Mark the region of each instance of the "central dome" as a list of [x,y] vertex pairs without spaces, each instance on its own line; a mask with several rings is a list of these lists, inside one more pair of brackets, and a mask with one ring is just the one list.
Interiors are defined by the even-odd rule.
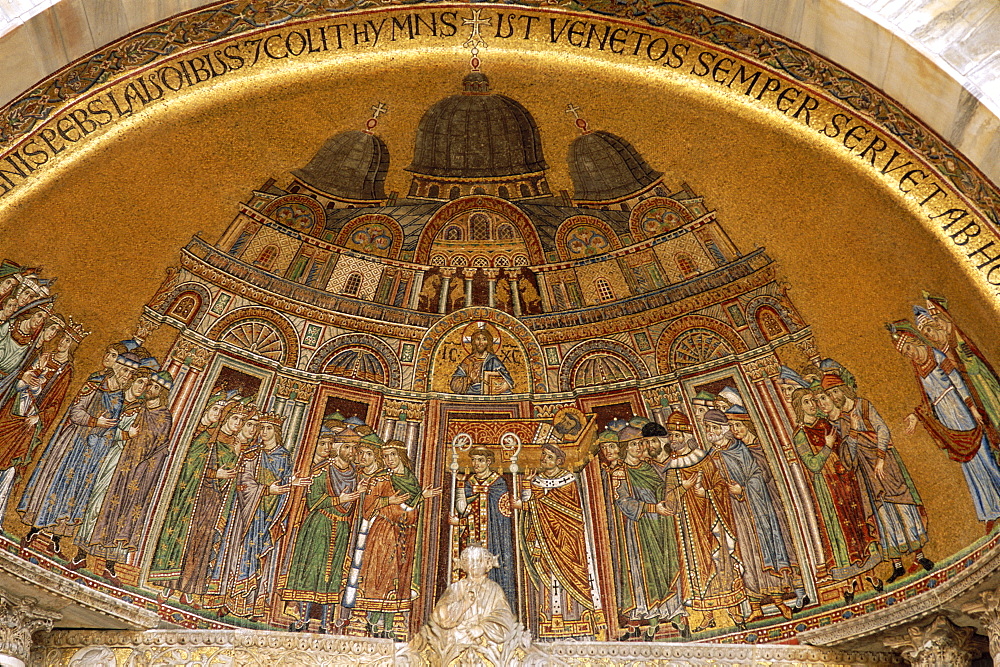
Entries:
[[406,169],[420,175],[449,178],[482,178],[505,177],[539,172],[546,169],[539,132],[536,123],[526,108],[511,98],[491,93],[487,77],[480,72],[472,72],[463,79],[464,93],[444,98],[435,104],[423,115],[416,133],[413,163]]

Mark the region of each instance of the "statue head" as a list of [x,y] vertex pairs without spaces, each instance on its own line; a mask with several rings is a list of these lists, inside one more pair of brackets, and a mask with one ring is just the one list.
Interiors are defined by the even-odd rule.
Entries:
[[485,576],[489,571],[499,566],[499,560],[497,556],[489,552],[486,548],[479,545],[472,545],[465,548],[461,553],[456,564],[470,576],[475,577]]

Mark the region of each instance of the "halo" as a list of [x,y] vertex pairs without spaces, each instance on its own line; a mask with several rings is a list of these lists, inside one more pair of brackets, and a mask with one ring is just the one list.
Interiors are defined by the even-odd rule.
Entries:
[[489,332],[493,339],[492,350],[494,354],[498,354],[502,346],[502,340],[499,328],[491,323],[483,321],[474,321],[469,324],[463,329],[461,343],[467,354],[472,354],[471,337],[477,331],[485,329]]

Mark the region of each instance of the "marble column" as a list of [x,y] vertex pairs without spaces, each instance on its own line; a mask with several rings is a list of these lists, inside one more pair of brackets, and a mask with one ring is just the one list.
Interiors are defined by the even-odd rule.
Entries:
[[946,617],[938,615],[928,624],[910,626],[905,635],[884,639],[883,643],[889,648],[898,651],[912,667],[969,667],[974,659],[982,652],[979,643],[975,638],[975,628],[957,626]]
[[447,310],[451,279],[455,274],[455,269],[442,269],[441,272],[443,280],[442,281],[441,290],[439,298],[438,309],[438,314],[445,314]]
[[28,597],[22,598],[0,591],[0,664],[4,667],[24,667],[29,659],[32,646],[32,636],[35,632],[51,630],[54,622],[61,618],[61,614],[39,608],[35,599]]
[[474,269],[467,268],[463,270],[464,288],[465,293],[464,296],[465,301],[464,302],[465,307],[471,307],[473,304],[473,277]]
[[513,313],[515,317],[520,317],[522,314],[517,272],[508,278],[510,286],[512,306]]
[[499,269],[484,269],[484,273],[487,279],[488,295],[488,301],[487,305],[492,308],[495,308],[496,286],[496,281],[499,275]]
[[976,601],[963,605],[962,611],[979,620],[989,639],[989,652],[995,665],[1000,661],[1000,589],[980,593]]
[[419,270],[414,272],[414,277],[411,288],[411,292],[409,302],[409,308],[413,310],[417,310],[419,305],[419,300],[423,285],[424,276],[424,272]]

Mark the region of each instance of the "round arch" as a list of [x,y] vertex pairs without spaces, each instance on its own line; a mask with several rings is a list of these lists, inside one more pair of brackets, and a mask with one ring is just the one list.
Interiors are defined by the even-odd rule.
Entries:
[[422,392],[428,390],[433,353],[439,341],[445,334],[461,324],[476,321],[490,322],[509,331],[523,347],[527,357],[533,392],[539,393],[548,391],[541,346],[531,332],[517,319],[502,311],[486,307],[470,307],[453,312],[440,320],[428,329],[417,348],[415,357],[416,361],[412,390]]
[[677,370],[671,362],[671,353],[675,343],[680,337],[693,330],[699,329],[708,331],[717,336],[732,348],[734,353],[740,353],[748,351],[748,346],[734,329],[727,324],[713,318],[699,315],[689,315],[673,322],[661,333],[656,345],[656,356],[660,374],[667,374]]
[[199,301],[193,314],[186,319],[186,326],[192,329],[198,329],[212,302],[212,295],[205,286],[196,282],[186,282],[176,286],[162,301],[160,306],[156,311],[163,315],[167,315],[178,301],[180,297],[186,293],[192,293],[198,296]]
[[627,346],[614,340],[604,339],[595,339],[582,342],[571,348],[564,358],[559,368],[559,391],[570,391],[573,387],[573,373],[583,358],[595,352],[607,352],[626,362],[635,373],[637,379],[646,379],[651,376],[646,365],[635,351]]
[[535,264],[545,263],[543,248],[537,231],[533,223],[521,209],[505,200],[483,195],[473,195],[450,201],[435,212],[422,231],[414,254],[414,261],[426,264],[433,244],[440,230],[457,216],[476,210],[483,210],[499,214],[516,226],[521,235],[529,254],[530,261]]
[[334,355],[344,348],[355,346],[363,347],[372,351],[385,365],[387,372],[387,386],[394,388],[400,388],[402,375],[400,362],[392,349],[381,340],[373,336],[365,334],[344,334],[331,339],[318,348],[312,357],[307,367],[309,371],[317,374],[322,373],[324,368]]
[[284,353],[280,363],[286,367],[293,368],[297,365],[299,354],[299,344],[298,337],[293,326],[284,316],[277,312],[269,309],[257,307],[244,307],[233,311],[221,318],[213,326],[207,334],[208,338],[217,341],[229,330],[243,321],[252,320],[263,320],[274,326],[284,345]]

